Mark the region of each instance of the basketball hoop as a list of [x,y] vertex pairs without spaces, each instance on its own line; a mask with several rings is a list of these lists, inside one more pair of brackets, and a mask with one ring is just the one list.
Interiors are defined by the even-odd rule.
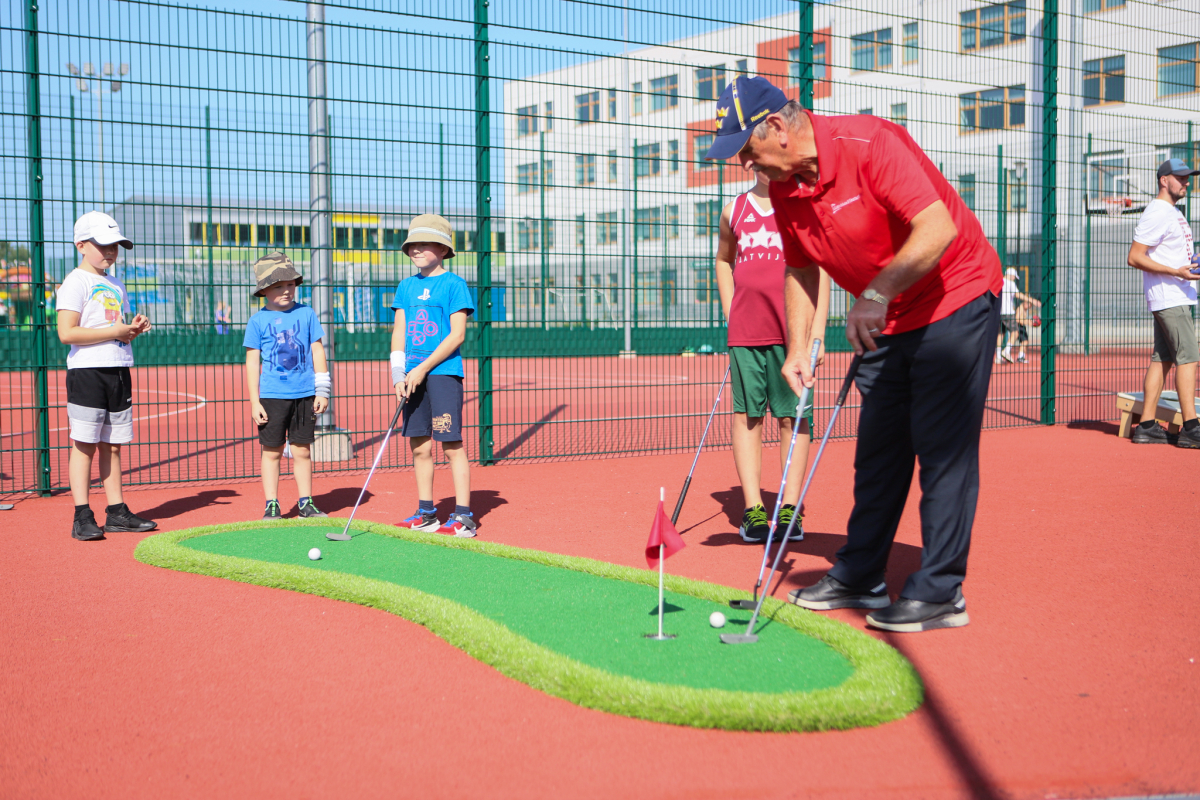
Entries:
[[1119,217],[1124,213],[1125,209],[1131,205],[1131,201],[1127,198],[1119,198],[1112,197],[1103,199],[1105,212],[1110,218],[1115,218]]

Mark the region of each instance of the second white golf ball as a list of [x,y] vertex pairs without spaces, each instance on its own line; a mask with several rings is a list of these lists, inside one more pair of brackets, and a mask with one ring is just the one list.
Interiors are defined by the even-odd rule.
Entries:
[[321,552],[319,548],[314,547],[309,551],[308,555],[309,559],[314,561],[321,559]]
[[725,615],[719,611],[713,611],[709,619],[711,627],[718,628],[724,627],[726,620]]

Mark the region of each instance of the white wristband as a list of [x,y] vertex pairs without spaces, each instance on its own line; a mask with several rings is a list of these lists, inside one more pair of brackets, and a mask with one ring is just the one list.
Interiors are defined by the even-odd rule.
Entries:
[[323,372],[321,373],[315,373],[315,395],[326,399],[330,398],[332,382],[330,372]]
[[404,382],[406,377],[405,362],[405,351],[401,350],[393,350],[390,355],[390,361],[392,381],[393,385]]

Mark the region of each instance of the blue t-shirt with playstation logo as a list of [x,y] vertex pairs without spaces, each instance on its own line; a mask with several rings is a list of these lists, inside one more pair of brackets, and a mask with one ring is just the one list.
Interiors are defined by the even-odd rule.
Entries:
[[248,322],[243,344],[245,348],[259,350],[261,354],[260,398],[292,399],[304,398],[315,395],[315,372],[311,356],[312,344],[323,338],[323,330],[313,309],[305,304],[297,303],[286,311],[277,311],[264,308],[253,315]]
[[[470,316],[475,310],[467,284],[459,275],[448,272],[428,277],[417,274],[400,282],[391,308],[403,311],[405,316],[405,370],[409,371],[426,360],[450,332],[450,318],[453,313],[464,311]],[[429,374],[464,377],[460,350],[456,349],[451,355],[433,368]]]

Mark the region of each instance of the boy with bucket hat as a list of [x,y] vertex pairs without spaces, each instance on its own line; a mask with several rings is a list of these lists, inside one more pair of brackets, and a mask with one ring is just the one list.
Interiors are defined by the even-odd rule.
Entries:
[[[391,372],[397,400],[404,403],[402,434],[410,439],[418,491],[419,509],[400,524],[415,530],[435,531],[460,537],[474,537],[477,525],[470,509],[469,462],[461,434],[464,372],[460,349],[465,337],[467,319],[475,310],[466,281],[443,268],[443,261],[454,257],[453,234],[449,221],[434,213],[414,217],[402,249],[420,272],[399,282],[394,300],[395,322],[391,343]],[[433,500],[433,440],[439,441],[450,464],[457,505],[444,526],[439,523]]]
[[299,496],[297,510],[299,518],[326,517],[313,503],[312,486],[311,446],[315,441],[316,417],[328,407],[331,383],[322,342],[324,333],[316,314],[310,306],[297,301],[297,289],[304,279],[283,252],[275,252],[258,260],[254,266],[257,284],[252,296],[266,298],[265,306],[249,319],[243,343],[246,350],[246,373],[252,418],[257,426],[262,450],[261,471],[266,504],[262,520],[277,520],[282,517],[278,494],[280,468],[285,442],[289,442]]
[[[126,325],[125,314],[129,312],[127,291],[121,281],[108,273],[116,261],[120,247],[133,249],[133,242],[122,234],[116,220],[102,212],[92,211],[81,216],[74,226],[74,244],[84,260],[64,279],[56,294],[57,330],[61,343],[70,345],[66,376],[67,409],[72,447],[69,458],[69,481],[75,506],[72,537],[81,541],[103,540],[105,532],[145,532],[155,529],[156,523],[136,516],[123,501],[121,475],[121,446],[133,440],[133,422],[131,368],[134,364],[132,340],[152,327],[148,317],[138,314]],[[88,500],[92,459],[99,450],[100,475],[108,503],[103,531],[97,524]]]

